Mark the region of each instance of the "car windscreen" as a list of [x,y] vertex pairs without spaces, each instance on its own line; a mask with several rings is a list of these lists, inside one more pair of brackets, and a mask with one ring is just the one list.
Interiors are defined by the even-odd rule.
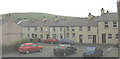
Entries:
[[27,45],[23,44],[19,47],[25,47]]

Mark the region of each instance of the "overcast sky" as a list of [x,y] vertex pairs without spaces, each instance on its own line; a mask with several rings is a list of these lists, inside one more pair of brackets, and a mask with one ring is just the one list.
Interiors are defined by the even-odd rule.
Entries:
[[80,17],[84,17],[88,16],[88,13],[90,12],[93,13],[91,14],[96,16],[101,14],[100,13],[101,8],[104,8],[106,13],[107,10],[109,10],[109,12],[117,12],[117,0],[3,0],[1,1],[0,2],[0,14],[10,13],[17,12],[37,12],[48,13],[58,15],[69,16]]

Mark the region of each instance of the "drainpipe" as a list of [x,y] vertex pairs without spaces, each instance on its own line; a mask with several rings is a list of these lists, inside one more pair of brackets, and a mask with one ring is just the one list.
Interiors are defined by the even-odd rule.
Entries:
[[[99,45],[99,32],[98,30],[99,28],[97,23],[97,33],[98,43]],[[98,24],[99,22],[97,21]]]

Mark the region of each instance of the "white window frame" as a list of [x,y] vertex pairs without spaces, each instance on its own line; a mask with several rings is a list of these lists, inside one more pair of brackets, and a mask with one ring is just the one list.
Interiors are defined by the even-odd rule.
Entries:
[[112,34],[108,34],[108,39],[112,39]]
[[[108,24],[110,23],[108,21],[106,25],[106,22],[104,22],[104,27],[106,28],[110,27],[109,26]],[[106,27],[106,26],[107,26],[108,27]]]
[[86,27],[88,28],[88,31],[91,31],[91,26]]
[[[118,27],[118,22],[116,21],[113,21],[113,27],[114,28],[119,28]],[[114,22],[116,22],[116,24],[115,25]],[[117,26],[115,27],[114,26],[114,25]]]
[[93,35],[88,35],[88,39],[93,39]]

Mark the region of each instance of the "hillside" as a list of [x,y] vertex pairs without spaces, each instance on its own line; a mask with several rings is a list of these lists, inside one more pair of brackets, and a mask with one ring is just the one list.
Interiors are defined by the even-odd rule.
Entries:
[[[72,18],[77,18],[79,17],[74,17],[62,16],[50,14],[44,13],[34,13],[36,12],[32,13],[34,12],[30,12],[28,13],[8,13],[12,15],[13,15],[15,20],[19,19],[23,19],[36,20],[42,20],[44,17],[48,19],[48,20],[52,20],[53,19],[57,16],[59,19]],[[3,21],[4,19],[5,13],[3,16]]]

